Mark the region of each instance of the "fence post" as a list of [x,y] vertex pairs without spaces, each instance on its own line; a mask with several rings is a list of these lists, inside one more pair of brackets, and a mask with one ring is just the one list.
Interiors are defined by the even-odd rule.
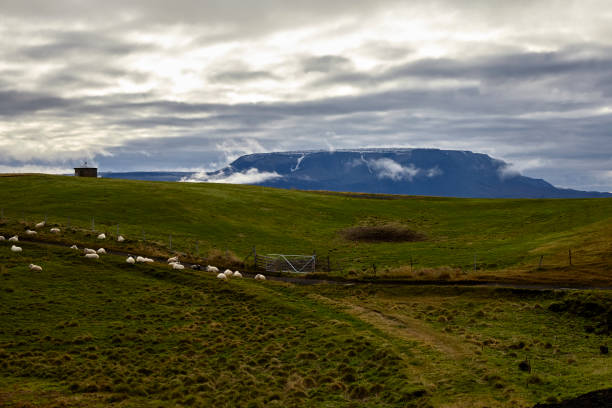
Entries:
[[330,258],[328,254],[327,259],[327,272],[331,272],[330,263]]
[[477,268],[476,261],[476,254],[474,254],[474,271],[475,273]]
[[199,242],[200,241],[196,240],[196,256],[198,257],[200,256],[199,251]]
[[47,222],[47,214],[45,214],[44,219],[45,225]]
[[72,218],[68,217],[68,221],[67,226],[69,229],[71,226],[71,219]]
[[4,210],[2,207],[0,210],[0,219],[4,219]]
[[116,235],[118,238],[119,234],[119,224],[117,224],[116,229]]
[[538,269],[541,269],[542,267],[543,255],[541,255],[539,260],[539,264]]
[[169,249],[172,250],[172,236],[173,235],[169,234]]
[[142,234],[143,242],[146,242],[146,240],[144,228],[142,230]]
[[568,249],[569,263],[570,266],[572,266],[572,256],[571,249],[572,248]]
[[257,255],[256,248],[257,247],[253,246],[254,262],[254,266],[255,270],[257,266]]
[[92,231],[95,231],[95,220],[93,216],[92,219]]

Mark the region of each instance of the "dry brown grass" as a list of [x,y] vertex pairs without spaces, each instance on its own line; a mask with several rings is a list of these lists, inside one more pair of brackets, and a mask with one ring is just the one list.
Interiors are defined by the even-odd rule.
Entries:
[[221,265],[225,267],[243,267],[243,262],[236,254],[229,250],[223,251],[217,249],[213,249],[209,251],[206,261],[210,264],[215,265]]
[[464,276],[459,268],[453,268],[445,266],[434,268],[425,268],[413,269],[410,265],[405,265],[390,270],[382,274],[380,276],[391,278],[403,278],[425,280],[454,280]]
[[425,236],[418,232],[412,230],[400,224],[390,223],[389,224],[375,225],[366,225],[350,227],[340,231],[339,232],[344,238],[351,241],[364,242],[415,242],[425,240]]

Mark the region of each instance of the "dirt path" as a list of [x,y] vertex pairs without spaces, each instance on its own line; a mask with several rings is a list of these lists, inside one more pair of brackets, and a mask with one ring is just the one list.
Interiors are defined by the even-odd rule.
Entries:
[[311,294],[309,297],[323,303],[339,308],[348,313],[372,325],[390,336],[404,340],[415,341],[431,347],[454,359],[459,359],[474,353],[475,349],[471,351],[468,345],[457,341],[455,337],[435,330],[418,320],[410,317],[381,312],[381,311],[352,303],[336,300],[317,294]]

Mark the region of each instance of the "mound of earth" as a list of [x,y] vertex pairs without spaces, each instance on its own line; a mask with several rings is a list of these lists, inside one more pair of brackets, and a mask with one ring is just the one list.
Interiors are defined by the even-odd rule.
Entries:
[[612,407],[612,388],[595,391],[559,403],[545,404],[536,404],[534,408],[603,408]]
[[361,226],[350,227],[339,232],[346,240],[361,242],[409,242],[424,241],[425,235],[400,225],[389,224],[385,225]]

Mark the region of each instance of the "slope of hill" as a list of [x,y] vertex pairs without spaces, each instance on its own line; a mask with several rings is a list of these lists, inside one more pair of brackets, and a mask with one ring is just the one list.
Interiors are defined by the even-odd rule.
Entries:
[[[99,260],[86,259],[79,250],[21,241],[22,253],[13,253],[8,242],[0,242],[0,407],[152,407],[201,406],[294,407],[311,406],[344,407],[531,407],[537,402],[549,402],[608,387],[612,366],[600,349],[609,339],[604,313],[612,307],[610,292],[563,293],[486,288],[396,287],[385,285],[322,285],[297,287],[281,283],[235,278],[225,282],[206,272],[176,271],[163,264],[127,264],[124,257],[103,254]],[[28,270],[28,263],[43,265],[40,273]],[[79,239],[65,230],[79,246],[84,247]]]
[[[608,387],[612,370],[608,354],[612,299],[610,291],[536,291],[482,287],[400,286],[371,284],[294,286],[287,283],[238,278],[223,282],[210,273],[171,269],[166,263],[127,265],[124,256],[106,255],[91,261],[68,245],[115,248],[132,254],[192,252],[213,249],[234,250],[243,258],[254,244],[262,251],[295,253],[313,249],[332,256],[332,274],[347,276],[418,278],[421,273],[459,273],[461,278],[485,275],[553,279],[610,283],[611,200],[484,200],[310,193],[248,186],[151,182],[32,175],[0,178],[0,235],[21,234],[47,216],[47,226],[38,229],[37,240],[61,242],[61,246],[21,241],[22,252],[11,252],[11,242],[0,241],[0,407],[294,406],[532,407],[536,402],[552,402]],[[371,241],[379,230],[418,240]],[[128,238],[120,244],[114,240],[117,229]],[[27,269],[30,262],[43,266],[41,273]],[[567,266],[567,248],[572,248],[573,265]],[[478,271],[472,271],[473,254],[477,253]],[[56,235],[49,231],[53,224],[62,228]],[[103,241],[96,238],[102,230],[109,236]],[[536,265],[543,253],[545,260],[540,270]],[[365,231],[368,240],[356,239]]]
[[[242,259],[248,257],[255,246],[257,253],[319,254],[319,270],[331,269],[331,274],[352,277],[360,276],[415,277],[440,274],[469,278],[484,274],[495,277],[519,271],[531,280],[586,279],[591,282],[610,282],[610,234],[612,230],[612,199],[548,200],[502,200],[380,196],[293,191],[252,186],[203,183],[171,183],[47,176],[23,176],[19,177],[0,177],[1,207],[5,218],[15,221],[25,219],[31,223],[48,217],[48,222],[91,229],[93,220],[95,229],[114,237],[118,231],[134,242],[153,242],[168,249],[172,234],[172,250],[206,255],[210,250],[233,251]],[[351,228],[370,230],[378,227],[414,231],[424,238],[415,241],[387,240],[372,241],[355,239],[345,233]],[[572,266],[568,259],[568,249],[572,250]]]
[[354,192],[478,198],[557,198],[612,197],[610,193],[588,192],[557,188],[543,180],[526,177],[512,172],[505,163],[485,155],[466,151],[452,151],[433,149],[359,149],[355,150],[287,152],[253,154],[240,157],[225,168],[214,172],[190,176],[187,180],[196,181],[229,182],[308,190],[324,190]]

